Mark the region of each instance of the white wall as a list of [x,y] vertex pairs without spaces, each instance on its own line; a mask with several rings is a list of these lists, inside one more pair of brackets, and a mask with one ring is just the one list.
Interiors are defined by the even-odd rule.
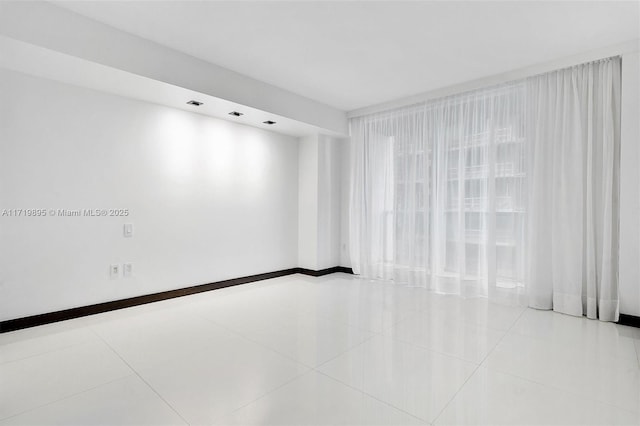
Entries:
[[318,252],[318,135],[311,135],[299,139],[298,167],[299,171],[298,182],[298,267],[315,270],[319,269],[317,261]]
[[[294,138],[166,107],[152,105],[0,69],[0,209],[57,209],[128,208],[130,217],[0,217],[0,320],[8,319],[297,266],[298,148]],[[109,264],[134,263],[134,279],[109,280]],[[123,223],[134,223],[134,238],[123,238]]]
[[340,192],[341,200],[341,221],[340,244],[340,266],[351,267],[352,265],[350,255],[350,229],[349,225],[351,180],[351,165],[350,160],[351,152],[350,139],[347,138],[342,141],[340,148],[341,172]]
[[620,269],[619,273],[620,297],[620,313],[640,316],[640,143],[640,52],[624,54],[622,60],[622,86],[621,143],[620,220]]
[[319,134],[318,145],[318,264],[318,269],[323,269],[341,265],[340,260],[341,216],[341,170],[340,149],[343,144],[343,140]]
[[299,139],[299,188],[298,259],[300,267],[315,270],[324,269],[340,265],[341,213],[341,178],[340,169],[341,165],[340,152],[343,140],[319,134],[315,134]]

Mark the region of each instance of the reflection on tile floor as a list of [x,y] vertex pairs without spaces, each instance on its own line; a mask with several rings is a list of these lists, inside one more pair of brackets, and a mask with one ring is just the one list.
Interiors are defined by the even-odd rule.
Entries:
[[490,303],[482,299],[462,299],[386,283],[361,280],[343,273],[316,278],[294,275],[0,335],[0,425],[129,425],[192,424],[285,425],[518,424],[640,424],[640,330],[556,313]]

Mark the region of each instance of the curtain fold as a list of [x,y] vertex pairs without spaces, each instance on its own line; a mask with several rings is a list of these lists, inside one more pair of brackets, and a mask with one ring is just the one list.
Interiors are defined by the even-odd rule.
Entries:
[[529,306],[610,321],[618,320],[618,253],[619,213],[618,209],[620,126],[620,58],[613,58],[533,77],[527,80],[528,110],[528,129],[530,198],[528,277]]
[[354,272],[366,278],[392,280],[441,292],[522,302],[527,296],[530,306],[606,320],[618,320],[617,280],[620,58],[612,58],[509,83],[351,120],[351,153],[350,248]]

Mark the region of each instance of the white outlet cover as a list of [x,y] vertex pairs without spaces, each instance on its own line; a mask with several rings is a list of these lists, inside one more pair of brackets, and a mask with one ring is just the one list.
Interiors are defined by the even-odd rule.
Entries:
[[120,273],[120,266],[117,264],[114,264],[110,265],[110,278],[113,279],[119,279]]
[[123,264],[123,275],[125,278],[132,277],[133,275],[133,264],[131,263],[127,263]]

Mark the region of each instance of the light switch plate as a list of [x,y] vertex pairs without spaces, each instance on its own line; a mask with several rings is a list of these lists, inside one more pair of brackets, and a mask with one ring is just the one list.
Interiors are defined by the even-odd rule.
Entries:
[[124,225],[123,233],[125,238],[129,238],[133,237],[133,224],[129,223],[125,224]]

